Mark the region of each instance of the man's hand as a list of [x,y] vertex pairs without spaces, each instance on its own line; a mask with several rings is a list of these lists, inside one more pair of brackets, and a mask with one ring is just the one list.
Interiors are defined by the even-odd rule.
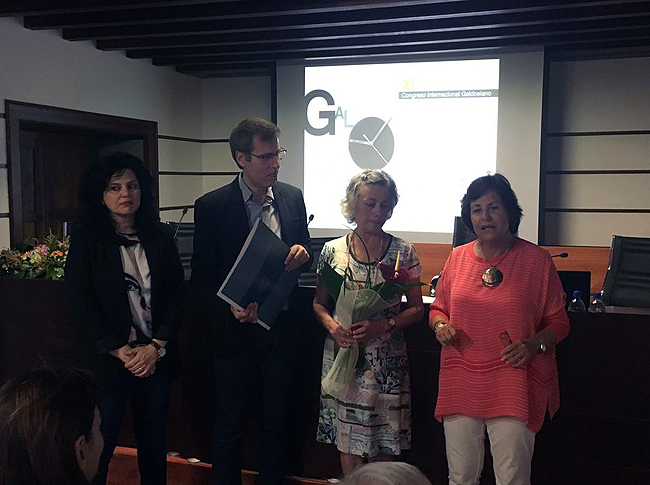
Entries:
[[252,302],[242,311],[231,305],[231,312],[239,322],[244,323],[256,323],[258,319],[258,305],[256,302]]
[[309,259],[309,254],[305,248],[302,245],[296,244],[291,247],[289,253],[286,258],[284,262],[286,271],[291,271],[301,266],[306,263]]

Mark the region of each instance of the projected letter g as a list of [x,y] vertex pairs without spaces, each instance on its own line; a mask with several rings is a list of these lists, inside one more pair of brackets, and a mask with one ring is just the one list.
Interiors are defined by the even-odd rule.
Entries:
[[321,128],[314,128],[309,121],[308,112],[309,105],[313,99],[319,97],[325,99],[328,106],[334,105],[334,99],[331,94],[324,90],[313,90],[305,96],[305,107],[306,131],[312,135],[317,136],[328,134],[335,135],[335,113],[333,110],[323,111],[319,111],[319,118],[328,120],[327,124]]

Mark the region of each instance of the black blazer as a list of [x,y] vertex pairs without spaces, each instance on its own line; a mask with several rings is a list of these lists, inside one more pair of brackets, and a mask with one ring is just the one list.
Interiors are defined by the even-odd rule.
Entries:
[[[65,278],[68,286],[72,313],[77,335],[76,354],[78,364],[91,369],[97,374],[101,386],[110,385],[111,380],[123,366],[123,362],[107,353],[128,343],[132,321],[117,238],[107,238],[87,227],[76,223],[71,235],[71,244],[65,268]],[[145,251],[151,274],[151,286],[152,326],[154,338],[168,341],[167,354],[156,366],[156,372],[167,372],[173,375],[180,370],[178,350],[175,340],[182,321],[184,290],[184,275],[170,226],[159,223],[154,228],[140,233],[140,239]]]
[[[208,193],[195,201],[194,217],[195,227],[191,282],[203,309],[202,316],[208,321],[210,340],[210,345],[215,353],[223,356],[235,354],[246,344],[246,334],[241,325],[230,312],[230,305],[219,298],[216,294],[235,261],[250,231],[246,209],[238,180],[236,177],[230,184]],[[277,182],[272,186],[276,207],[279,213],[282,240],[288,245],[300,244],[308,251],[310,258],[303,268],[308,269],[313,255],[307,226],[306,213],[302,192],[297,188],[281,182]],[[296,287],[288,299],[290,312],[297,311],[299,305]],[[271,331],[278,331],[275,325]]]

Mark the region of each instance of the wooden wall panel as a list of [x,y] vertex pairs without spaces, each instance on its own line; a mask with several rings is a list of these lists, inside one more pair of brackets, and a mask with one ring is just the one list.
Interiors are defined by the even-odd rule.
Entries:
[[[554,258],[557,270],[582,271],[591,271],[591,292],[601,291],[609,260],[609,247],[550,246],[544,247],[552,255],[567,252],[570,256],[566,258]],[[437,244],[418,243],[414,244],[417,250],[423,267],[422,281],[428,284],[432,276],[442,271],[445,262],[451,251],[451,244]],[[426,285],[423,289],[423,294],[428,295],[429,289]]]

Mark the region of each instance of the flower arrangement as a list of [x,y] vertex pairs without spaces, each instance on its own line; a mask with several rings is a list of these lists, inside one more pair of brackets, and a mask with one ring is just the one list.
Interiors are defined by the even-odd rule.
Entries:
[[[419,282],[409,283],[408,267],[400,266],[400,255],[398,251],[395,267],[379,262],[375,265],[368,265],[365,281],[354,280],[349,266],[340,274],[328,264],[324,264],[321,270],[321,279],[330,295],[336,303],[334,314],[335,319],[343,328],[348,329],[356,322],[367,319],[392,305],[391,301],[411,288],[424,284]],[[323,391],[332,396],[343,400],[353,379],[355,368],[359,353],[358,343],[349,347],[340,349],[330,370],[321,383]],[[385,281],[372,285],[373,275],[378,269]],[[369,258],[368,250],[362,238],[353,230],[360,239]]]
[[24,243],[15,249],[3,249],[0,253],[0,275],[4,275],[19,278],[26,278],[30,279],[39,278],[58,280],[63,278],[65,264],[70,244],[69,237],[59,241],[55,235],[50,234],[41,242],[35,239],[30,243]]

